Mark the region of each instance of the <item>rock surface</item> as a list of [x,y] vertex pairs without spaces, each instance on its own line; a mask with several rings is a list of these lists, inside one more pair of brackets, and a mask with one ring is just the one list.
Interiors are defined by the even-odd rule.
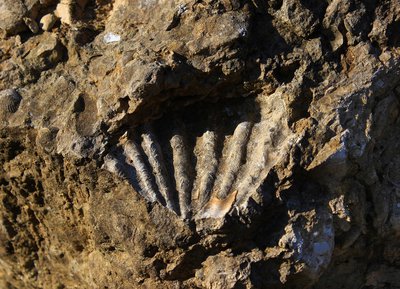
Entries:
[[[400,155],[400,4],[396,1],[302,1],[298,0],[268,1],[160,1],[144,0],[42,1],[15,1],[1,0],[0,10],[0,107],[0,288],[396,288],[400,286]],[[29,31],[23,19],[30,19],[36,23],[54,13],[62,20],[51,27],[42,25],[42,31]]]

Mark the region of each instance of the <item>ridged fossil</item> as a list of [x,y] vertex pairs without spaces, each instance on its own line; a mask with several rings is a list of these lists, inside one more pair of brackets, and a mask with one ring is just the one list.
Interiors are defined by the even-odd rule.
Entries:
[[15,113],[18,109],[22,98],[18,92],[16,90],[12,89],[7,89],[0,91],[0,107],[3,113]]
[[288,146],[293,138],[286,124],[283,102],[278,97],[270,96],[257,98],[227,99],[214,103],[201,102],[178,110],[164,113],[163,117],[152,122],[136,126],[128,131],[121,137],[119,142],[104,159],[104,168],[128,180],[137,191],[150,202],[157,201],[184,219],[221,218],[233,209],[242,210],[246,208],[247,202],[253,193],[259,190],[270,170],[285,154]]

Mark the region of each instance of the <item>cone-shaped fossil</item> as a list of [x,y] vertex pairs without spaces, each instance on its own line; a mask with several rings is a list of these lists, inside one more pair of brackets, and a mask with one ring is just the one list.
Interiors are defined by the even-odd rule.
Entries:
[[162,118],[133,128],[122,137],[118,145],[105,158],[104,167],[110,171],[129,180],[133,187],[150,202],[157,201],[184,219],[221,218],[234,208],[241,210],[246,207],[246,203],[253,193],[260,189],[271,168],[284,156],[292,136],[286,124],[283,102],[278,97],[266,99],[226,99],[214,104],[205,102],[185,107],[178,111],[166,112]]

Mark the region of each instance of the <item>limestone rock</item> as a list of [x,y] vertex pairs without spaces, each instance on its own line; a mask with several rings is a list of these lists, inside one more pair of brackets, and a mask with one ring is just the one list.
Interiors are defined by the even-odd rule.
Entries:
[[[396,1],[246,1],[159,1],[145,0],[85,1],[4,1],[0,5],[1,24],[0,58],[0,288],[331,288],[398,287],[400,212],[400,95],[399,6]],[[38,21],[43,31],[35,34],[27,30],[28,19]],[[52,25],[60,16],[61,25]]]
[[52,29],[54,25],[57,20],[57,17],[52,13],[51,13],[44,15],[40,20],[40,26],[42,30],[47,31],[51,30]]
[[[39,4],[39,0],[4,0],[0,2],[0,29],[4,30],[8,34],[15,34],[22,31],[26,29],[26,27],[24,24],[24,17],[29,17],[33,22],[38,13]],[[32,23],[29,19],[28,27]]]
[[317,26],[319,21],[315,17],[312,12],[299,1],[295,0],[284,0],[280,9],[278,12],[277,17],[279,20],[290,26],[293,32],[297,35],[301,37],[306,37],[313,33]]
[[55,11],[56,12],[54,12],[57,17],[60,18],[61,22],[70,25],[72,24],[74,20],[82,14],[84,9],[87,2],[87,0],[77,0],[79,1],[71,0],[61,0],[59,4],[58,3]]
[[72,24],[73,20],[73,7],[71,3],[59,3],[55,11],[55,15],[59,18],[60,18],[62,23],[71,24]]
[[17,0],[19,1],[5,0],[0,2],[0,17],[1,21],[0,24],[0,28],[4,30],[7,34],[13,34],[23,30],[24,28],[23,22],[23,18],[27,11],[23,1]]
[[37,41],[37,45],[31,49],[29,53],[26,57],[30,67],[34,69],[42,70],[51,67],[55,65],[62,59],[63,55],[63,46],[59,41],[56,36],[50,33],[45,33],[38,37],[35,41]]

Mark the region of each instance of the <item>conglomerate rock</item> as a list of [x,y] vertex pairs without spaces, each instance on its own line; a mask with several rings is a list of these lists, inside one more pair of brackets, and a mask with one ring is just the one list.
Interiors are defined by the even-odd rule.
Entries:
[[[18,1],[0,0],[0,200],[0,288],[400,288],[400,72],[400,5],[399,1],[205,0],[162,1],[150,0]],[[36,22],[44,31],[32,30]]]

